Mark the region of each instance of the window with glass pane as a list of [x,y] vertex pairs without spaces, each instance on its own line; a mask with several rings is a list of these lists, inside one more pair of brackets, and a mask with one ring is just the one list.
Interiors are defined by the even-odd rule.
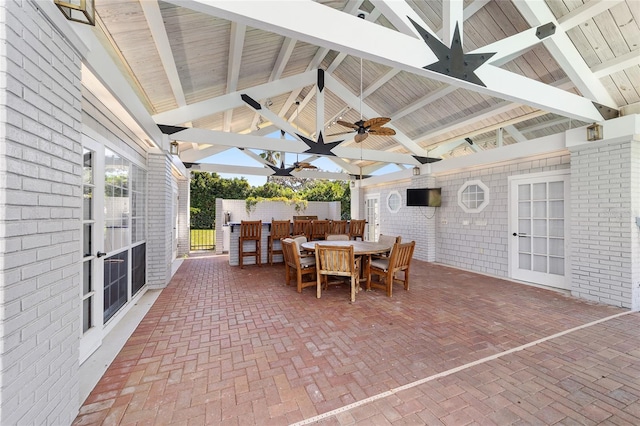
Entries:
[[83,195],[82,212],[83,225],[82,240],[83,255],[82,278],[82,325],[84,333],[93,327],[93,308],[94,300],[93,278],[92,269],[94,264],[93,251],[93,229],[95,221],[94,214],[94,193],[95,189],[94,184],[94,152],[85,148],[83,151],[83,184],[82,191]]
[[146,171],[134,165],[132,165],[130,196],[131,198],[131,219],[132,233],[131,238],[133,243],[144,241],[146,238],[146,219],[145,215],[146,209]]
[[130,211],[129,188],[128,190],[130,162],[129,162],[110,150],[105,149],[105,251],[110,252],[127,246],[130,242],[129,231]]

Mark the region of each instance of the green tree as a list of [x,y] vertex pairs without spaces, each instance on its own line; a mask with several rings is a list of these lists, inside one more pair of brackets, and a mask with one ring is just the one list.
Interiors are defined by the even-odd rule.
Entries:
[[214,227],[215,215],[215,198],[234,199],[244,199],[250,194],[251,186],[245,178],[240,178],[226,179],[222,178],[216,173],[194,171],[192,175],[190,188],[191,190],[191,227],[197,229],[211,229]]
[[349,181],[311,180],[305,184],[305,185],[299,193],[300,198],[310,201],[341,201],[341,217],[344,219],[350,219],[350,196]]

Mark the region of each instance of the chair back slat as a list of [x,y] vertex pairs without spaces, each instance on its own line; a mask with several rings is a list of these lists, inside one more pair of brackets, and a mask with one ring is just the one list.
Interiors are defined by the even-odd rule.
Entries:
[[347,234],[347,221],[345,220],[332,220],[329,227],[329,233],[332,234]]
[[363,239],[366,222],[366,220],[351,220],[349,226],[349,232],[350,238],[355,239],[358,237],[362,239]]
[[275,220],[271,222],[271,235],[274,240],[279,240],[283,238],[287,237],[291,235],[291,221],[287,220],[278,221],[280,220]]
[[262,225],[262,221],[241,221],[240,233],[240,237],[245,240],[254,239],[260,239],[261,237]]
[[293,225],[293,234],[296,235],[305,235],[309,240],[311,237],[311,220],[305,220],[294,220]]
[[351,276],[356,267],[355,264],[354,250],[353,246],[338,246],[316,245],[316,264],[318,269],[318,273],[324,275],[328,275]]
[[315,240],[324,239],[329,229],[329,220],[311,220],[311,240]]

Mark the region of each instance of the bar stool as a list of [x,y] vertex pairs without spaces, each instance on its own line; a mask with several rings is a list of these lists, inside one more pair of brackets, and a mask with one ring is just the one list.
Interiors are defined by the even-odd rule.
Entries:
[[346,234],[347,232],[347,221],[345,220],[332,220],[330,224],[330,229],[329,233],[332,234]]
[[270,234],[268,237],[268,252],[269,262],[272,266],[273,262],[273,258],[274,254],[283,254],[282,244],[279,249],[274,248],[274,243],[291,236],[290,232],[291,228],[290,221],[288,220],[279,221],[274,219],[271,223],[271,229]]
[[[255,256],[257,265],[261,267],[261,243],[262,221],[241,221],[239,243],[239,263],[242,270],[243,266],[243,258],[246,256]],[[244,246],[244,242],[255,242],[255,251],[245,251]]]

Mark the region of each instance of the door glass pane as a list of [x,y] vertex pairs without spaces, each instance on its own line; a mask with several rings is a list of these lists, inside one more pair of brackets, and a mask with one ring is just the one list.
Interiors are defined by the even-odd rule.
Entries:
[[519,269],[527,270],[531,270],[531,254],[521,253],[519,255]]
[[533,238],[533,253],[537,254],[538,255],[546,255],[547,253],[547,239],[545,238]]
[[518,225],[518,233],[526,235],[531,235],[531,220],[527,219],[520,219]]
[[564,237],[564,220],[560,219],[550,219],[549,222],[549,236],[552,237]]
[[519,247],[519,251],[522,252],[527,252],[527,253],[531,252],[531,238],[529,237],[518,237]]
[[518,205],[518,217],[521,218],[527,218],[531,217],[531,203],[529,202],[519,202]]
[[85,295],[92,291],[92,275],[91,270],[92,262],[90,261],[86,261],[84,262],[83,263],[83,295]]
[[549,185],[549,198],[552,199],[564,199],[564,182],[562,181],[559,181],[555,182],[550,182]]
[[518,185],[518,199],[522,201],[529,200],[531,199],[530,192],[530,185],[526,184],[521,184],[523,185]]
[[533,258],[533,266],[532,270],[538,272],[546,273],[547,271],[547,257],[545,256],[538,256],[534,255]]
[[536,219],[534,220],[533,221],[533,234],[531,235],[538,236],[546,236],[547,234],[547,220]]
[[564,201],[560,200],[556,200],[554,201],[550,201],[549,204],[549,217],[554,218],[563,218],[564,214]]
[[93,217],[92,204],[93,206],[93,187],[84,185],[83,190],[83,220],[91,220]]
[[564,255],[564,239],[552,238],[550,239],[549,240],[549,254],[553,256],[563,257]]
[[564,275],[564,259],[562,258],[550,257],[549,260],[549,273],[559,275]]
[[546,190],[547,186],[546,183],[537,183],[532,185],[533,199],[536,200],[544,200],[547,198],[547,194]]
[[547,205],[546,201],[535,201],[533,204],[533,217],[538,218],[546,218],[547,216]]
[[92,315],[92,298],[88,298],[83,300],[83,333],[84,333],[90,329],[93,325],[91,321]]
[[92,233],[93,225],[90,223],[84,223],[83,226],[83,252],[85,257],[92,255],[93,251],[92,237]]

